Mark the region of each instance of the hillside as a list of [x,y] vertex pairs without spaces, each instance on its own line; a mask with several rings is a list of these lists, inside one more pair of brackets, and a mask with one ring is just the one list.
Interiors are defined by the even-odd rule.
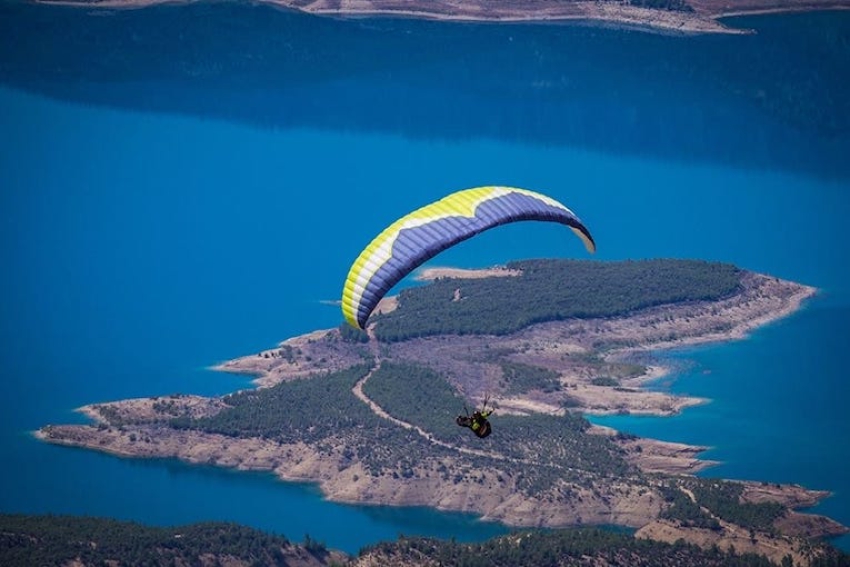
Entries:
[[[430,567],[440,565],[464,567],[509,567],[630,565],[634,566],[769,567],[773,564],[764,557],[752,554],[701,548],[681,542],[667,543],[638,538],[626,533],[584,528],[580,529],[517,532],[480,543],[464,544],[419,538],[404,538],[367,547],[354,557],[328,549],[321,543],[309,538],[301,545],[293,544],[282,537],[235,524],[209,523],[163,528],[99,518],[59,516],[0,515],[0,563],[7,567],[70,565],[81,567],[96,565],[196,565],[316,567]],[[850,556],[825,547],[817,546],[812,549],[814,567],[850,565]]]
[[[368,336],[342,328],[314,332],[220,366],[221,370],[254,374],[260,387],[217,398],[180,395],[97,404],[82,408],[95,424],[45,426],[36,434],[46,441],[137,457],[175,457],[190,462],[273,472],[283,479],[316,481],[330,500],[388,505],[418,505],[473,513],[514,526],[557,527],[593,524],[616,524],[640,529],[644,536],[671,543],[681,538],[705,546],[763,554],[778,562],[786,555],[805,563],[809,538],[841,533],[846,529],[827,518],[796,513],[793,509],[812,505],[827,494],[796,487],[697,479],[688,475],[711,464],[696,459],[701,448],[637,438],[590,425],[581,413],[625,413],[670,414],[702,400],[645,390],[641,384],[666,370],[648,353],[654,349],[738,338],[760,325],[793,312],[815,289],[721,264],[677,259],[614,263],[531,261],[509,265],[509,277],[441,278],[429,285],[407,289],[376,318]],[[454,416],[492,394],[494,435],[482,442],[454,424]]]
[[231,523],[210,522],[176,527],[156,527],[108,519],[66,516],[36,516],[17,514],[0,514],[0,563],[5,567],[19,567],[73,565],[77,567],[100,565],[227,565],[231,567],[266,565],[278,565],[292,567],[321,567],[334,564],[341,565],[348,559],[344,553],[329,551],[316,542],[308,540],[302,545],[293,544],[285,538]]
[[[734,15],[811,10],[846,9],[850,4],[845,0],[748,0],[731,3],[718,0],[629,0],[625,1],[605,0],[592,2],[579,0],[462,0],[346,0],[262,0],[272,5],[316,15],[348,18],[381,17],[408,18],[470,22],[585,22],[665,33],[724,33],[728,34],[749,33],[750,30],[728,27],[719,20],[725,16]],[[85,7],[124,8],[135,8],[166,3],[174,0],[52,0],[53,3]]]

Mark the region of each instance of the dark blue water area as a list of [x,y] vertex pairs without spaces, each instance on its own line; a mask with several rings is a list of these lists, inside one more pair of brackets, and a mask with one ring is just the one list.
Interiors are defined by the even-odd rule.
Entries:
[[[293,541],[302,541],[307,534],[332,548],[355,553],[367,544],[395,539],[400,535],[416,535],[463,541],[481,540],[507,532],[500,524],[482,522],[473,515],[437,512],[428,508],[343,505],[325,501],[315,485],[279,482],[269,474],[228,470],[167,460],[128,460],[78,449],[61,449],[36,443],[17,443],[25,452],[25,459],[15,458],[14,462],[22,468],[16,474],[22,476],[2,498],[2,511],[9,512],[67,514],[109,517],[155,525],[173,526],[202,521],[220,521],[235,522],[283,535]],[[57,476],[67,477],[67,481],[57,480]],[[4,448],[11,445],[4,440]]]
[[214,396],[249,386],[248,378],[207,371],[209,365],[271,346],[292,335],[341,323],[339,309],[320,302],[338,296],[353,251],[339,246],[353,218],[345,202],[365,198],[359,192],[346,190],[360,185],[342,159],[334,158],[337,168],[327,169],[325,152],[346,152],[350,139],[300,132],[293,138],[231,125],[56,103],[2,89],[3,122],[9,136],[0,141],[2,261],[0,316],[0,351],[3,359],[0,428],[5,463],[0,474],[0,509],[6,511],[96,514],[167,524],[214,519],[231,519],[299,538],[306,533],[346,552],[401,533],[482,539],[505,529],[464,516],[423,510],[346,507],[324,502],[313,487],[280,483],[268,475],[234,474],[182,465],[119,459],[39,443],[28,432],[46,424],[84,421],[73,409],[87,403],[179,392]]
[[0,5],[0,83],[83,103],[230,120],[267,128],[309,128],[366,133],[396,134],[408,138],[445,141],[478,138],[543,146],[560,146],[657,159],[796,172],[845,180],[850,178],[850,105],[843,86],[850,71],[850,15],[840,11],[729,19],[729,26],[756,29],[757,34],[683,37],[575,25],[467,24],[391,19],[323,19],[244,2],[201,2],[128,11],[88,10],[16,2]]
[[[0,469],[0,511],[98,514],[168,525],[211,519],[236,520],[299,539],[305,534],[347,551],[403,533],[479,540],[506,529],[463,516],[416,509],[342,506],[323,501],[315,486],[280,483],[269,476],[157,461],[128,460],[40,443],[29,432],[48,423],[81,422],[74,409],[87,403],[179,392],[213,396],[249,386],[248,378],[207,371],[214,363],[267,348],[293,335],[340,324],[339,308],[323,302],[338,299],[349,265],[365,244],[396,217],[456,190],[486,184],[516,185],[544,191],[570,206],[592,228],[602,260],[654,257],[705,258],[817,286],[822,291],[803,311],[740,342],[675,355],[697,363],[668,387],[715,400],[670,419],[610,418],[639,433],[715,447],[706,455],[725,462],[705,474],[793,482],[836,493],[815,509],[848,523],[846,427],[841,349],[846,346],[850,255],[845,235],[849,212],[844,105],[846,14],[754,19],[764,29],[754,36],[684,39],[599,29],[546,26],[458,26],[391,21],[341,22],[288,15],[286,32],[273,33],[276,17],[181,19],[182,10],[217,10],[206,6],[119,13],[52,11],[9,3],[0,10],[0,239],[0,441],[5,463]],[[575,236],[557,225],[524,223],[483,234],[437,257],[429,265],[481,267],[532,257],[587,257]],[[702,57],[707,45],[727,52],[727,58]],[[502,66],[491,65],[495,53],[507,58]]]

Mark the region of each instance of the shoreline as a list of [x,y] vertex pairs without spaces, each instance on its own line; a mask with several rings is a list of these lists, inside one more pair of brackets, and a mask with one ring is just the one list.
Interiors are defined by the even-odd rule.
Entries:
[[[514,23],[584,25],[636,30],[651,33],[679,35],[718,34],[752,34],[754,30],[726,26],[721,20],[728,17],[753,16],[765,14],[849,9],[850,3],[846,0],[812,0],[805,5],[783,5],[780,0],[749,0],[746,6],[731,10],[722,0],[692,0],[686,4],[690,10],[668,10],[649,8],[614,2],[569,0],[561,1],[525,0],[514,5],[509,2],[489,2],[485,0],[468,0],[458,3],[427,0],[414,0],[402,6],[391,0],[352,0],[343,4],[322,0],[257,0],[257,3],[322,17],[353,19],[379,18],[388,19],[412,19],[464,23]],[[28,0],[34,3],[87,8],[124,9],[128,10],[160,5],[186,4],[194,0]]]
[[[361,505],[424,506],[438,510],[471,513],[486,521],[497,521],[512,527],[561,527],[580,524],[615,524],[641,529],[646,536],[659,539],[691,530],[666,524],[660,518],[663,502],[654,484],[638,477],[601,477],[591,470],[568,465],[563,480],[539,493],[518,492],[508,462],[519,462],[494,450],[466,449],[440,439],[413,423],[403,422],[362,396],[365,377],[351,391],[356,397],[361,386],[361,399],[379,419],[419,433],[424,452],[413,469],[375,473],[351,454],[378,441],[346,432],[330,434],[319,446],[254,437],[232,437],[190,429],[174,429],[167,424],[172,416],[206,417],[214,415],[227,406],[220,398],[174,395],[86,405],[76,410],[93,420],[91,425],[46,425],[32,434],[48,443],[92,449],[122,457],[143,458],[176,458],[185,462],[243,470],[268,471],[284,482],[313,482],[326,500]],[[368,351],[380,367],[380,360],[428,361],[436,372],[470,380],[456,385],[470,402],[487,393],[489,369],[474,353],[491,348],[513,353],[512,360],[559,370],[561,387],[550,393],[535,391],[497,400],[499,414],[564,413],[557,400],[575,399],[585,414],[671,415],[706,400],[645,390],[645,386],[668,375],[671,367],[655,360],[642,366],[628,361],[639,355],[650,356],[666,350],[743,339],[755,329],[799,310],[818,289],[742,270],[742,286],[736,294],[723,300],[648,308],[624,318],[538,323],[506,337],[432,337],[364,346],[340,341],[338,329],[318,330],[283,341],[274,348],[215,365],[214,370],[251,375],[255,386],[262,389],[360,364]],[[718,462],[698,458],[707,448],[624,435],[607,427],[592,425],[587,434],[604,436],[619,447],[626,462],[651,478],[688,478]],[[847,528],[825,517],[794,512],[783,529],[791,533],[843,534]],[[829,494],[785,484],[764,498],[797,507],[814,505]],[[490,272],[437,268],[425,273],[428,278],[451,277],[461,282]],[[479,459],[480,476],[467,474],[445,483],[445,468],[462,467],[471,458]],[[594,376],[606,372],[621,372],[617,387],[594,383]],[[590,348],[602,336],[608,341],[601,357],[595,359]],[[793,554],[797,544],[771,539],[771,544]],[[716,542],[736,541],[734,525]],[[499,276],[516,276],[496,267]]]
[[[665,305],[646,309],[630,317],[572,322],[564,321],[533,325],[501,341],[511,345],[523,342],[544,345],[533,355],[526,356],[533,366],[536,359],[552,363],[554,369],[562,373],[562,382],[588,401],[588,405],[581,410],[588,415],[609,415],[623,413],[661,417],[677,415],[685,408],[711,402],[703,398],[647,390],[644,386],[667,378],[677,368],[665,359],[666,353],[745,339],[755,330],[778,321],[802,309],[805,301],[820,293],[817,288],[746,271],[745,281],[751,289],[715,303],[674,306]],[[354,357],[332,359],[326,368],[320,368],[306,360],[309,356],[283,363],[280,351],[313,351],[313,359],[331,354],[317,347],[329,333],[337,333],[336,329],[321,329],[284,340],[278,346],[211,366],[211,370],[252,376],[251,384],[262,389],[296,378],[304,377],[318,370],[340,368],[356,362]],[[645,368],[640,374],[622,378],[623,395],[587,384],[587,369],[563,367],[552,360],[568,352],[579,353],[591,350],[588,344],[596,342],[600,336],[613,343],[600,355],[607,364],[637,363]],[[518,272],[497,266],[483,269],[462,269],[447,267],[426,268],[415,276],[416,281],[432,281],[443,277],[460,280],[488,277],[516,277]],[[421,355],[409,351],[426,350],[439,359],[469,338],[457,337],[447,346],[439,337],[408,340],[401,344],[386,346],[402,358],[421,359]],[[524,406],[540,413],[559,413],[558,404],[547,404],[545,400],[503,398],[508,413],[526,414],[524,410],[510,411],[510,407]],[[374,312],[387,314],[398,308],[398,295],[384,297]],[[460,386],[474,400],[483,400],[486,394]],[[647,403],[630,406],[627,401],[639,393]],[[782,297],[759,297],[778,290]],[[697,320],[689,329],[680,319]],[[671,310],[678,313],[672,322],[666,321]],[[666,337],[674,331],[681,335],[674,338]],[[474,374],[467,366],[462,373]],[[709,313],[719,308],[719,315]]]
[[822,291],[815,287],[802,285],[800,290],[791,296],[784,307],[770,314],[766,314],[737,326],[727,333],[721,333],[659,343],[648,350],[640,347],[622,349],[611,353],[610,356],[617,358],[621,357],[627,360],[637,355],[650,354],[654,358],[657,354],[661,359],[648,366],[649,372],[635,380],[634,384],[644,386],[662,380],[677,370],[673,365],[664,363],[664,359],[668,357],[675,352],[722,344],[749,338],[752,333],[762,328],[778,322],[787,317],[804,309],[806,301],[817,297]]

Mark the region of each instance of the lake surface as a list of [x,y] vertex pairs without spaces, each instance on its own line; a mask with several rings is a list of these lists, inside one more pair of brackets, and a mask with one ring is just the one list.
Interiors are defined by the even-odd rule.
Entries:
[[[348,552],[404,532],[476,541],[505,530],[466,516],[411,509],[341,506],[324,501],[313,487],[280,483],[266,475],[238,473],[163,461],[128,460],[39,443],[28,433],[44,424],[82,421],[72,409],[93,402],[179,392],[216,395],[246,386],[246,379],[207,371],[208,365],[272,346],[284,338],[342,322],[337,308],[321,302],[338,297],[351,260],[378,231],[401,214],[455,190],[486,184],[514,185],[544,191],[571,207],[594,232],[601,260],[656,257],[716,259],[822,288],[802,311],[744,341],[674,355],[694,362],[682,376],[662,387],[715,400],[672,419],[609,418],[627,431],[714,447],[706,456],[724,461],[705,475],[799,483],[836,493],[816,509],[850,525],[849,422],[841,402],[848,394],[842,354],[850,336],[846,220],[850,214],[850,102],[841,87],[850,75],[850,17],[845,13],[775,16],[740,20],[760,33],[741,37],[674,37],[570,26],[475,26],[389,20],[341,22],[234,4],[172,7],[113,13],[7,4],[0,7],[0,349],[0,438],[6,466],[0,468],[0,511],[94,514],[166,525],[214,519],[240,521],[300,540],[305,534]],[[430,264],[482,267],[528,257],[586,257],[575,236],[554,225],[528,223],[487,233],[442,255]]]
[[[834,491],[834,495],[810,510],[847,522],[850,505],[850,490],[845,471],[850,459],[850,424],[843,414],[844,401],[850,392],[843,361],[836,353],[845,349],[850,331],[850,306],[820,297],[785,321],[760,330],[746,341],[669,353],[672,361],[685,369],[680,373],[664,379],[653,387],[677,393],[708,397],[712,401],[706,405],[690,408],[674,419],[616,416],[591,418],[593,422],[644,436],[711,447],[702,456],[720,461],[720,465],[705,470],[699,476],[758,480],[801,484],[808,487]],[[835,542],[846,550],[850,539],[843,536]]]

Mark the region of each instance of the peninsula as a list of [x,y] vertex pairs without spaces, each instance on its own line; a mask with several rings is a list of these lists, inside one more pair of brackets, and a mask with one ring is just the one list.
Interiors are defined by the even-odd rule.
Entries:
[[[380,17],[411,18],[467,22],[577,22],[666,33],[751,33],[751,30],[726,26],[720,20],[725,17],[776,12],[847,9],[850,5],[850,0],[740,0],[733,2],[722,0],[258,0],[264,3],[316,15],[346,18]],[[40,2],[84,7],[121,8],[136,8],[174,2],[176,0],[35,0]]]
[[[253,375],[257,387],[219,398],[177,395],[95,404],[81,408],[93,425],[46,425],[35,434],[47,442],[89,448],[127,457],[175,457],[188,462],[274,472],[280,479],[316,482],[329,500],[384,505],[417,505],[472,513],[516,527],[616,524],[638,528],[636,536],[671,542],[681,539],[703,546],[757,553],[778,562],[789,555],[797,566],[810,561],[811,538],[842,533],[847,529],[830,519],[793,511],[814,504],[828,494],[795,486],[696,478],[691,474],[712,464],[696,458],[703,448],[644,439],[591,425],[581,414],[602,413],[670,415],[703,400],[643,389],[644,384],[669,370],[651,355],[654,350],[743,337],[754,328],[790,314],[817,291],[813,288],[719,263],[684,260],[655,260],[612,262],[527,260],[483,273],[436,269],[422,274],[432,282],[404,290],[372,318],[367,334],[344,325],[289,339],[272,348],[218,365],[219,370]],[[482,442],[453,423],[464,405],[478,405],[490,394],[499,417],[496,434]]]

